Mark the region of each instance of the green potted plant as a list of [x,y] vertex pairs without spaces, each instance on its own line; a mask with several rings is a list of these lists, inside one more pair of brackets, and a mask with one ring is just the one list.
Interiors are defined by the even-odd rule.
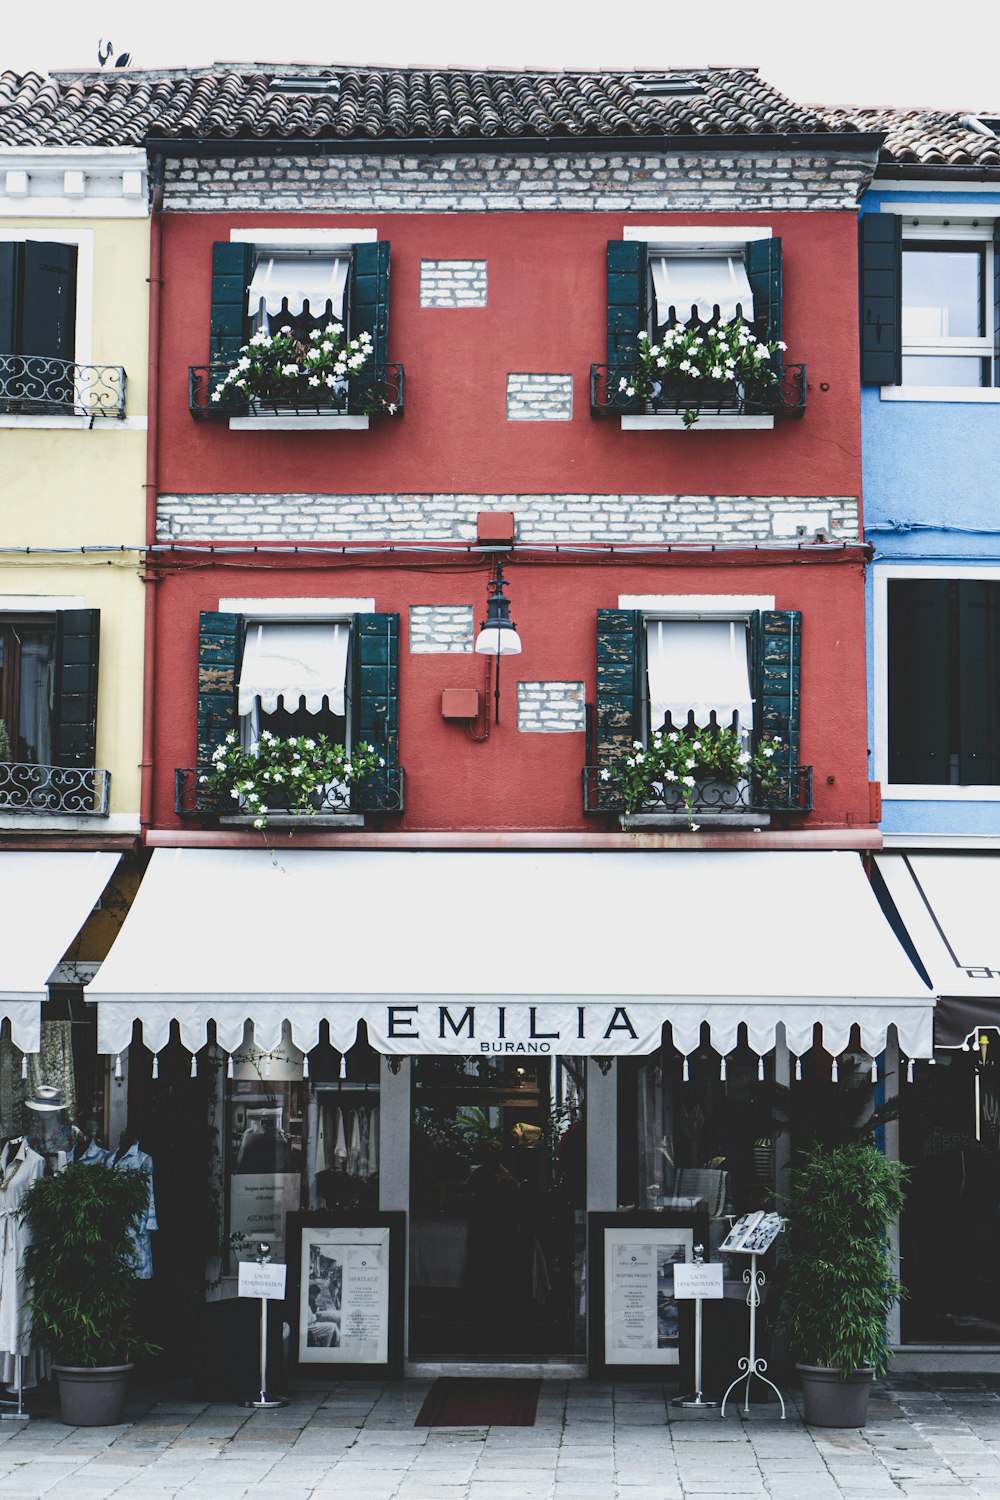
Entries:
[[70,1425],[114,1425],[122,1420],[128,1375],[135,1355],[160,1351],[136,1334],[134,1323],[134,1229],[149,1205],[149,1180],[145,1170],[120,1171],[75,1162],[60,1173],[40,1179],[26,1194],[21,1211],[32,1238],[25,1255],[25,1275],[35,1333],[51,1352],[59,1385],[62,1420]]
[[244,749],[237,731],[231,731],[213,753],[211,768],[200,775],[199,784],[203,793],[225,810],[227,798],[237,802],[237,808],[253,818],[255,828],[265,829],[269,812],[286,810],[297,815],[350,810],[351,790],[386,764],[371,744],[361,743],[351,752],[342,744],[332,742],[324,735],[282,738],[265,729],[252,750]]
[[782,1256],[784,1291],[779,1323],[795,1354],[803,1391],[806,1422],[814,1426],[863,1427],[874,1375],[885,1373],[890,1363],[885,1322],[892,1304],[906,1293],[896,1277],[888,1244],[888,1229],[902,1208],[908,1169],[904,1164],[886,1159],[874,1145],[858,1142],[834,1147],[812,1146],[793,1169],[786,1202],[787,1230]]
[[722,325],[674,325],[666,327],[656,342],[645,331],[638,334],[637,366],[619,378],[618,397],[676,407],[688,429],[698,421],[700,406],[706,405],[714,408],[741,401],[767,405],[779,385],[780,354],[787,346],[782,342],[762,342],[744,320],[736,320]]
[[359,377],[373,359],[373,341],[367,330],[354,339],[347,339],[342,323],[331,323],[302,337],[288,324],[273,334],[258,330],[240,350],[235,361],[218,382],[210,397],[213,403],[249,402],[251,410],[279,410],[284,406],[326,407],[346,410],[351,378]]
[[746,748],[740,735],[730,726],[652,732],[646,745],[635,740],[630,753],[600,772],[600,780],[619,792],[625,804],[626,819],[649,803],[686,812],[689,828],[695,829],[694,816],[700,792],[710,783],[732,791],[715,799],[719,806],[740,804],[736,789],[741,781],[748,782],[755,796],[763,801],[779,784],[781,741],[779,737],[760,737],[753,752]]

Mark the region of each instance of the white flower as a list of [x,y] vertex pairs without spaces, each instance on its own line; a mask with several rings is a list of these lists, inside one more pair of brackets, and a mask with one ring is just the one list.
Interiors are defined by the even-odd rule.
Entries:
[[626,389],[626,394],[630,397],[634,397],[636,393],[634,386],[629,385]]
[[688,788],[692,788],[696,786],[695,777],[687,776],[682,779],[682,784]]
[[787,350],[787,343],[781,341],[777,341],[776,347],[778,350],[785,351]]
[[644,331],[640,331],[637,336],[638,342],[649,342],[649,334]]
[[644,753],[638,753],[635,757],[635,764],[637,765],[643,763],[645,759]]
[[688,373],[693,373],[695,368],[691,361],[688,358],[680,362],[678,367],[681,372]]
[[742,766],[749,764],[752,758],[748,752],[744,751],[739,754],[738,763]]
[[634,769],[636,763],[635,758],[629,756],[626,760],[626,766],[630,769]]
[[310,738],[303,740],[304,748],[310,751],[316,749],[316,741]]
[[327,375],[325,378],[325,383],[328,388],[334,387],[337,382],[333,375]]
[[258,829],[263,829],[265,826],[265,818],[259,817],[254,819],[253,826]]
[[621,377],[619,383],[619,391],[626,390],[627,382],[625,377]]
[[643,743],[637,740],[633,740],[632,745],[633,750],[641,750],[644,748]]
[[702,746],[701,741],[697,740],[692,743],[692,748],[695,752],[701,750]]
[[297,363],[289,363],[281,366],[281,371],[282,375],[290,377],[300,375],[301,371]]
[[678,741],[679,737],[678,733],[676,731],[669,733],[667,738],[670,742],[675,743]]
[[764,757],[770,759],[774,754],[774,750],[771,748],[765,748],[762,753],[763,753]]
[[693,759],[687,759],[685,762],[685,768],[692,771],[696,766],[696,761]]
[[318,387],[320,384],[320,378],[317,376],[310,376],[308,381],[309,387]]
[[667,769],[665,773],[665,780],[672,782],[677,781],[678,778],[676,772],[671,769]]
[[690,831],[699,831],[700,825],[695,823],[690,824]]
[[667,367],[667,360],[662,356],[657,359],[656,363],[658,369],[663,369]]
[[599,774],[600,780],[607,781],[611,778],[611,771],[607,768],[603,768]]

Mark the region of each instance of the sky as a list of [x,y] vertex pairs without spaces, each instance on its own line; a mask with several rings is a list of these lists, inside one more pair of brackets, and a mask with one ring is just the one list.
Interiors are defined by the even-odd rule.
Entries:
[[367,0],[351,5],[342,0],[246,0],[214,6],[203,0],[54,0],[23,4],[8,0],[0,42],[0,67],[22,71],[96,67],[99,41],[113,41],[116,54],[129,50],[137,67],[203,66],[217,60],[427,66],[653,69],[711,64],[753,66],[778,89],[802,103],[912,105],[1000,114],[1000,4],[995,0],[958,0],[952,23],[944,23],[945,7],[920,0],[802,0],[787,6],[744,0],[626,0],[494,0]]

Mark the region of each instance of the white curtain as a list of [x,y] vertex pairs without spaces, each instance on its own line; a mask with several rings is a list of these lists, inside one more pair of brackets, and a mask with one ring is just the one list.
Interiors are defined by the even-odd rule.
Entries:
[[689,321],[693,315],[703,322],[711,321],[718,306],[721,323],[731,322],[741,312],[746,319],[753,318],[753,297],[742,256],[681,256],[653,255],[650,260],[656,303],[655,325],[659,327],[675,319],[683,324]]
[[251,317],[260,318],[265,313],[273,317],[281,312],[283,301],[287,299],[288,311],[292,316],[301,314],[307,301],[312,317],[322,317],[330,301],[334,319],[342,321],[344,296],[349,266],[348,257],[331,255],[265,256],[257,260],[248,292],[248,306]]
[[241,716],[251,714],[257,696],[265,712],[275,712],[282,697],[286,711],[294,711],[303,697],[307,711],[314,714],[321,711],[324,697],[328,698],[330,709],[335,715],[344,716],[346,711],[346,673],[350,628],[346,622],[316,623],[260,623],[248,627],[238,693],[238,711]]
[[713,710],[719,723],[727,723],[735,713],[743,730],[751,727],[753,702],[750,688],[746,625],[743,621],[650,621],[647,625],[647,666],[651,730],[660,728],[669,712],[674,724],[682,727],[691,711],[698,726],[705,727]]

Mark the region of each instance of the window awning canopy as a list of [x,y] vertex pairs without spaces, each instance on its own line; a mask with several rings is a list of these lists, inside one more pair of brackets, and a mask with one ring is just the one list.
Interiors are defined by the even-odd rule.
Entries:
[[[86,992],[98,1004],[98,1050],[114,1054],[128,1046],[136,1020],[150,1049],[162,1049],[175,1020],[187,1049],[204,1047],[210,1019],[223,1049],[236,1050],[250,1019],[258,1046],[273,1051],[287,1019],[296,1047],[309,1051],[326,1019],[333,1047],[346,1052],[363,1020],[373,1046],[386,1053],[642,1055],[657,1049],[666,1022],[681,1053],[695,1051],[705,1022],[717,1051],[732,1051],[742,1024],[760,1054],[772,1049],[780,1025],[794,1055],[809,1051],[818,1022],[828,1051],[843,1052],[856,1024],[868,1053],[881,1053],[892,1024],[907,1056],[930,1056],[932,1001],[883,916],[857,856],[846,852],[571,852],[290,850],[274,861],[267,849],[156,850],[110,954]],[[517,925],[489,963],[495,937],[488,914],[491,889],[516,897]]]
[[91,913],[121,858],[116,853],[0,851],[0,1017],[9,1019],[13,1044],[24,1052],[38,1052],[40,1045],[40,1005],[48,997],[47,982]]
[[746,623],[741,621],[653,621],[647,623],[647,667],[650,707],[650,728],[659,729],[668,711],[675,725],[683,726],[691,710],[698,726],[705,727],[713,710],[719,723],[728,723],[736,712],[743,728],[751,727],[752,715]]
[[248,625],[238,692],[238,713],[242,716],[252,712],[255,698],[259,696],[264,712],[275,712],[281,697],[287,710],[294,711],[303,697],[308,711],[314,714],[321,710],[324,696],[328,698],[331,711],[341,716],[345,715],[346,673],[350,628],[346,622],[318,623],[261,623]]
[[280,314],[285,298],[289,314],[300,315],[307,301],[312,317],[322,317],[331,302],[333,317],[342,321],[344,296],[349,266],[348,257],[329,254],[295,256],[261,256],[257,261],[248,291],[248,306],[251,316],[257,315],[262,308],[272,317]]
[[876,865],[909,938],[937,996],[935,1023],[936,1045],[961,1047],[978,1028],[1000,1027],[1000,856],[986,853],[908,854],[884,853],[876,856]]
[[729,323],[741,313],[748,320],[753,319],[753,297],[742,255],[694,256],[650,255],[650,265],[656,301],[656,322],[659,327],[676,318],[682,325],[694,317],[706,323],[714,317],[717,306],[721,323]]

